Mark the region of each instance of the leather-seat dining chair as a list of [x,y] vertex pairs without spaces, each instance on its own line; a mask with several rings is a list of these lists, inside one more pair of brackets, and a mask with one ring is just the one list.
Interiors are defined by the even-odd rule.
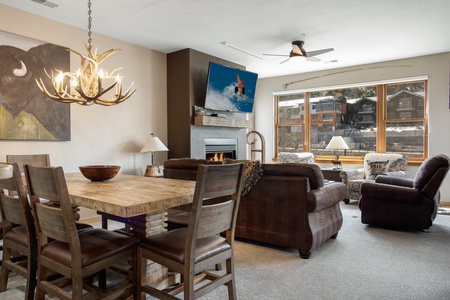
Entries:
[[[138,296],[143,297],[145,293],[160,299],[179,299],[174,296],[184,291],[184,299],[196,299],[222,285],[227,285],[229,299],[237,299],[234,269],[234,236],[237,214],[240,201],[244,164],[240,164],[216,165],[199,165],[198,170],[193,202],[191,208],[188,227],[176,229],[159,234],[147,237],[139,243],[137,255],[138,259],[137,284]],[[169,271],[181,274],[182,283],[167,290],[161,290],[148,284],[145,276],[147,259],[167,267]],[[219,276],[207,271],[224,260],[226,265],[225,274]],[[223,201],[218,203],[205,205],[204,201],[224,197]],[[209,280],[206,284],[199,287],[198,283],[204,280]]]
[[[76,227],[68,190],[62,167],[40,167],[25,165],[25,174],[27,181],[28,194],[31,198],[34,220],[38,238],[38,271],[36,299],[41,300],[45,298],[46,292],[60,299],[82,299],[87,295],[82,292],[93,293],[98,297],[110,299],[126,298],[135,294],[134,276],[132,271],[136,271],[135,260],[136,246],[139,240],[129,236],[99,228],[78,232]],[[114,270],[114,265],[120,261],[131,262],[130,270],[123,280],[105,290],[99,286],[94,285],[91,281],[92,276],[108,269]],[[48,272],[55,272],[64,276],[71,289],[65,290],[56,282],[47,280]],[[59,207],[48,206],[40,202],[40,198],[59,203]],[[47,242],[50,237],[53,241]]]
[[[7,288],[10,271],[18,274],[26,279],[25,299],[33,299],[36,285],[37,251],[37,241],[33,218],[19,167],[17,163],[13,164],[13,177],[0,180],[0,208],[3,221],[3,250],[0,280],[0,292],[4,292]],[[15,193],[16,197],[9,195]]]
[[[9,154],[5,156],[8,163],[17,163],[19,167],[22,174],[24,174],[24,165],[42,166],[47,167],[51,166],[50,161],[50,154]],[[74,213],[76,217],[77,222],[76,223],[78,231],[89,230],[93,228],[93,226],[87,223],[79,222],[79,213],[78,215],[79,208],[75,206],[72,207]],[[56,203],[53,205],[57,205]]]

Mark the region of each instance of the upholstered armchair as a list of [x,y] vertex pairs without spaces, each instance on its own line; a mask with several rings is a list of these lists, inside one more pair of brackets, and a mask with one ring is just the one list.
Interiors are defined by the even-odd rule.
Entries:
[[348,204],[350,200],[359,200],[361,193],[361,185],[366,182],[374,182],[378,175],[382,174],[397,177],[408,178],[407,167],[407,156],[402,154],[394,153],[367,153],[364,158],[364,163],[363,168],[360,168],[341,171],[340,175],[343,183],[347,185],[347,198],[343,201]]
[[280,152],[277,157],[277,162],[280,163],[301,163],[314,164],[314,154],[310,152]]
[[385,176],[378,176],[374,183],[363,183],[359,205],[361,212],[361,223],[382,227],[398,229],[414,229],[418,230],[427,229],[431,226],[436,216],[439,204],[439,189],[450,167],[450,160],[446,155],[442,154],[432,156],[425,160],[419,168],[414,179]]

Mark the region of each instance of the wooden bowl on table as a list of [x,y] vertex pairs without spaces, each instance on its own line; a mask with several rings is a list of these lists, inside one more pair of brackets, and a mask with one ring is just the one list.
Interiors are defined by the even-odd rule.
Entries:
[[80,170],[83,176],[92,181],[105,181],[111,179],[115,177],[119,171],[121,167],[120,166],[108,165],[91,165],[89,166],[83,166],[79,167]]

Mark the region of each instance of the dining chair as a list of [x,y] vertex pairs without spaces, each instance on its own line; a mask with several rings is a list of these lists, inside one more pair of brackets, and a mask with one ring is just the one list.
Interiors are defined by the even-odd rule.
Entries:
[[50,155],[48,154],[10,154],[6,155],[6,161],[10,163],[17,163],[19,166],[21,173],[24,173],[24,165],[27,164],[38,166],[50,166]]
[[[8,163],[17,163],[20,169],[21,174],[24,174],[24,165],[28,164],[35,166],[44,166],[48,167],[51,166],[50,161],[50,154],[9,154],[5,156]],[[78,212],[80,210],[77,206],[73,205],[72,209],[78,223],[76,223],[78,231],[89,230],[93,228],[93,226],[89,224],[85,223],[79,221],[80,216]],[[58,205],[57,203],[53,203],[53,205]]]
[[[237,299],[234,266],[234,234],[241,193],[244,163],[223,165],[199,165],[198,170],[194,195],[188,227],[176,229],[159,234],[147,237],[140,242],[138,247],[137,294],[141,297],[146,294],[162,299],[179,299],[174,296],[183,292],[185,299],[196,299],[222,285],[227,285],[229,299]],[[161,290],[147,283],[145,276],[147,259],[167,267],[169,271],[181,274],[181,282],[167,290]],[[216,265],[225,261],[225,275],[215,274],[208,271]],[[224,201],[214,204],[205,204],[204,201],[224,197]],[[198,283],[205,280],[209,282],[199,287]]]
[[[13,272],[25,278],[26,280],[25,299],[33,299],[36,285],[37,253],[37,241],[33,218],[19,167],[17,163],[13,163],[13,177],[6,179],[0,180],[0,207],[3,223],[3,249],[0,280],[0,293],[6,291],[10,272]],[[15,196],[10,196],[10,192],[14,192]]]
[[[49,154],[7,154],[6,157],[6,161],[9,163],[17,163],[21,174],[24,174],[24,165],[26,164],[30,164],[40,166],[50,166],[50,158]],[[10,191],[10,196],[14,195]]]
[[[92,293],[103,298],[114,299],[134,295],[135,291],[134,276],[132,271],[136,271],[135,260],[136,246],[139,240],[133,237],[99,228],[78,232],[76,226],[64,173],[62,167],[40,167],[25,165],[25,173],[28,190],[31,200],[36,230],[38,237],[38,269],[36,299],[40,300],[44,299],[46,292],[60,299],[82,299],[86,293]],[[108,269],[120,276],[124,274],[114,272],[114,265],[122,261],[130,263],[129,272],[114,285],[105,290],[90,280],[93,276]],[[49,272],[55,272],[63,276],[67,280],[52,281],[46,280]],[[50,206],[40,202],[40,197],[52,202],[60,202],[58,207]],[[67,285],[64,290],[60,283],[67,283],[71,289]],[[50,237],[53,241],[47,242]]]

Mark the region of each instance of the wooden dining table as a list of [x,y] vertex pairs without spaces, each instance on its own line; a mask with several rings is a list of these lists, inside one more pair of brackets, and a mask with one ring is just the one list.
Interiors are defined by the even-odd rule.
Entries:
[[[81,173],[66,173],[65,176],[71,201],[73,205],[79,206],[91,209],[118,217],[131,228],[131,234],[139,238],[160,233],[166,231],[166,209],[192,202],[195,188],[195,181],[191,181],[161,178],[119,174],[111,180],[96,182],[88,180]],[[147,265],[147,282],[151,284],[170,285],[175,279],[168,276],[167,269],[151,262]]]
[[138,216],[160,211],[173,207],[185,204],[192,202],[195,186],[195,182],[191,181],[161,178],[119,174],[111,180],[97,182],[88,180],[81,173],[66,173],[65,176],[71,200],[73,204],[126,218]]

